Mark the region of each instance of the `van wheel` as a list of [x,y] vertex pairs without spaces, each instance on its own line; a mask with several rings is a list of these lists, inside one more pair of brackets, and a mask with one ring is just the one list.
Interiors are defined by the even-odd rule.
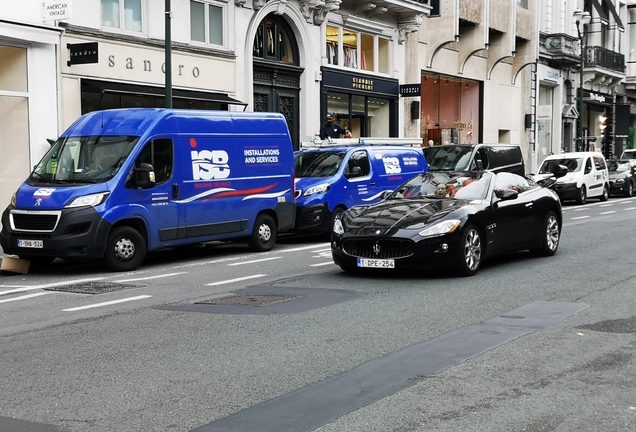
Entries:
[[550,211],[547,216],[544,223],[544,229],[542,235],[542,242],[540,247],[535,249],[531,249],[531,251],[534,255],[547,257],[555,254],[558,248],[560,239],[560,231],[559,220],[554,212]]
[[248,240],[248,244],[251,249],[258,252],[268,251],[272,249],[276,241],[277,233],[277,227],[272,217],[266,214],[260,214],[257,218],[251,235]]
[[609,197],[609,189],[607,185],[604,185],[603,192],[601,196],[599,197],[600,201],[607,201]]
[[576,201],[577,204],[582,205],[586,203],[587,198],[585,185],[582,185],[580,189],[579,188],[579,193],[577,198]]
[[472,276],[476,274],[480,266],[483,255],[483,246],[481,240],[481,235],[478,229],[473,225],[468,225],[463,231],[457,254],[457,269],[459,274],[463,276]]
[[136,229],[126,226],[121,226],[113,229],[110,234],[107,241],[103,262],[107,267],[116,272],[131,271],[139,267],[145,259],[146,251],[146,243],[142,235]]

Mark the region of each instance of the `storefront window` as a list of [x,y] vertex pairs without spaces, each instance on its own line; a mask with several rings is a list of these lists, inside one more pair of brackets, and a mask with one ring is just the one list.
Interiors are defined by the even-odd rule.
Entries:
[[327,64],[333,65],[337,65],[360,70],[380,72],[386,74],[390,73],[390,43],[389,39],[366,33],[358,32],[354,30],[328,25],[326,27],[326,54]]
[[326,26],[326,50],[327,64],[338,65],[339,37],[339,28],[331,26]]
[[469,144],[478,142],[480,133],[479,128],[480,102],[480,84],[475,81],[460,79],[456,77],[431,74],[422,76],[421,83],[421,94],[426,96],[421,98],[421,119],[422,135],[425,145],[460,144]]
[[390,74],[390,44],[389,40],[381,37],[379,37],[378,40],[378,72],[386,74]]
[[263,58],[267,60],[275,60],[293,64],[297,64],[295,50],[290,38],[288,27],[281,22],[274,19],[265,18],[261,23],[257,29],[256,35],[253,46],[253,57]]
[[26,49],[6,46],[0,46],[0,57],[2,60],[0,63],[0,91],[5,90],[15,92],[27,92],[27,72]]

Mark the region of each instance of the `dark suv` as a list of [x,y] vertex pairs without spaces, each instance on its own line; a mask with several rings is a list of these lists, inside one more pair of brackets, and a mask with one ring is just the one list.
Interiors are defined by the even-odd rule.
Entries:
[[511,172],[525,177],[525,167],[522,152],[518,145],[508,144],[482,144],[452,144],[429,147],[423,149],[430,171],[469,171],[488,170],[496,172]]
[[632,161],[620,159],[618,160],[612,159],[614,160],[607,160],[609,175],[610,194],[620,194],[630,198],[633,194],[634,188],[636,184],[636,165],[632,164]]

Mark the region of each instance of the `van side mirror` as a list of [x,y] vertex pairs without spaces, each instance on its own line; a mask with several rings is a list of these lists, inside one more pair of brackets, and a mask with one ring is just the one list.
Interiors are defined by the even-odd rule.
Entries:
[[152,188],[156,185],[156,182],[154,169],[151,164],[147,163],[143,163],[138,167],[137,167],[132,170],[132,175],[128,182],[127,181],[126,187],[147,189]]
[[483,166],[483,161],[480,159],[475,159],[475,163],[477,171],[483,171],[484,167]]
[[568,168],[563,165],[560,164],[553,166],[552,171],[554,177],[559,178],[563,177],[564,176],[568,173]]
[[361,167],[359,166],[354,166],[350,171],[348,175],[347,174],[347,178],[357,177],[361,175]]

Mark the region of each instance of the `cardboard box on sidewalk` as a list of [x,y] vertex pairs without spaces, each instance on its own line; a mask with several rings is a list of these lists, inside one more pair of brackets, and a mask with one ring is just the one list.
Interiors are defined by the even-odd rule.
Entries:
[[2,258],[2,263],[0,267],[0,271],[14,273],[27,274],[30,266],[30,261],[12,257],[5,255]]

